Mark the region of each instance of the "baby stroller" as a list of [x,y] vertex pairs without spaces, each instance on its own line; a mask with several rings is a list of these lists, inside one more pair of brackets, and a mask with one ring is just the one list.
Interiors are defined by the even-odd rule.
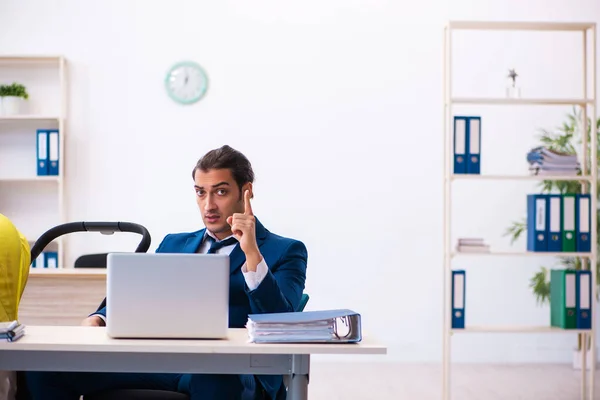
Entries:
[[[40,236],[31,249],[31,257],[32,263],[52,241],[61,236],[68,234],[79,232],[99,232],[106,235],[111,235],[117,232],[127,232],[140,234],[142,238],[135,251],[137,253],[146,253],[151,243],[151,237],[147,229],[143,226],[135,223],[125,222],[73,222],[60,225],[52,228]],[[106,267],[106,259],[107,253],[95,255],[95,259],[100,261],[100,265],[96,265],[99,267]],[[103,308],[106,304],[106,297],[97,309]]]
[[[38,238],[31,249],[31,263],[35,260],[51,242],[63,235],[79,232],[97,232],[108,235],[112,235],[116,232],[123,232],[136,233],[143,236],[135,251],[137,253],[145,253],[149,249],[151,242],[151,237],[147,229],[143,226],[135,223],[125,222],[73,222],[56,226],[47,231]],[[90,397],[97,399],[148,399],[152,398],[175,399],[186,399],[188,396],[177,393],[167,393],[159,391],[133,390],[116,390]],[[16,375],[18,380],[17,387],[17,400],[23,400],[31,398],[27,391],[24,373],[20,372]],[[101,261],[99,267],[106,267],[106,258],[107,254],[96,254],[94,259]],[[106,299],[105,297],[96,310],[103,308],[106,304]]]

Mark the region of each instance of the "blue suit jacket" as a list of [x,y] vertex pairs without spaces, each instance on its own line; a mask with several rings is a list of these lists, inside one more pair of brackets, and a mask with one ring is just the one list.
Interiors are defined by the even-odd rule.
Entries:
[[[307,249],[302,242],[270,233],[256,218],[256,238],[259,249],[267,265],[269,270],[264,279],[256,289],[251,291],[246,284],[241,269],[246,260],[245,256],[238,243],[230,254],[230,289],[229,312],[229,328],[244,328],[249,314],[283,312],[295,311],[299,304],[305,285],[307,262]],[[169,234],[162,241],[156,251],[163,253],[196,253],[204,237],[205,228],[196,232]],[[258,379],[272,399],[276,399],[276,395],[282,384],[282,377],[271,375],[258,375]],[[96,312],[106,316],[105,307]]]

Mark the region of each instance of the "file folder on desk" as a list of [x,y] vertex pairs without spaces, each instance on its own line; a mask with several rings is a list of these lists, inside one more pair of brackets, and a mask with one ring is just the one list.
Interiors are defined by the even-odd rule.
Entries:
[[318,311],[276,313],[254,314],[249,315],[247,325],[250,341],[256,343],[354,343],[362,341],[361,324],[361,318],[360,314],[347,309]]

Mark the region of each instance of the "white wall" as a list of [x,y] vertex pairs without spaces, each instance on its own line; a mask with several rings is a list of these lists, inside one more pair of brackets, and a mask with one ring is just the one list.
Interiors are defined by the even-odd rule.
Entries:
[[[194,201],[190,172],[197,159],[208,150],[226,143],[244,152],[252,160],[257,176],[254,211],[271,231],[303,240],[309,248],[308,291],[312,297],[307,309],[347,307],[363,313],[365,330],[389,345],[389,360],[435,361],[441,358],[442,166],[442,24],[448,19],[599,21],[600,5],[592,0],[578,2],[560,1],[438,1],[400,2],[345,0],[288,2],[262,0],[201,2],[189,1],[152,2],[4,1],[0,4],[0,52],[64,54],[69,61],[70,115],[66,148],[69,220],[129,220],[148,226],[153,236],[152,251],[167,232],[196,230],[203,226]],[[579,73],[577,38],[507,37],[492,34],[456,38],[457,93],[479,95],[502,93],[508,68],[517,67],[525,95],[578,95],[569,90],[579,77],[568,75],[558,84],[555,73]],[[467,317],[470,323],[548,324],[548,308],[537,307],[528,287],[529,278],[542,262],[547,264],[553,260],[476,258],[455,264],[469,269]],[[568,108],[463,109],[483,116],[483,171],[526,173],[525,152],[535,142],[534,129],[555,127]],[[496,248],[509,245],[502,233],[511,220],[524,216],[524,194],[536,186],[527,184],[490,183],[479,186],[465,182],[457,185],[453,216],[474,218],[457,222],[453,236],[482,236]],[[569,361],[576,336],[460,335],[453,337],[455,360],[520,361]],[[176,106],[162,89],[165,73],[172,64],[186,58],[203,64],[211,78],[207,98],[192,107]],[[69,261],[82,253],[104,249],[131,250],[137,244],[135,236],[74,235],[69,242]],[[465,56],[476,45],[481,53]]]

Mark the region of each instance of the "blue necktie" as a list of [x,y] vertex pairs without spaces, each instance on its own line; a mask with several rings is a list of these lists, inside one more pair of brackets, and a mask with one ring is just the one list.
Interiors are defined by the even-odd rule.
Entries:
[[207,236],[207,239],[211,241],[211,245],[207,253],[208,254],[212,254],[216,253],[217,250],[223,247],[237,243],[237,240],[233,237],[220,241],[215,241],[215,239],[210,236]]

